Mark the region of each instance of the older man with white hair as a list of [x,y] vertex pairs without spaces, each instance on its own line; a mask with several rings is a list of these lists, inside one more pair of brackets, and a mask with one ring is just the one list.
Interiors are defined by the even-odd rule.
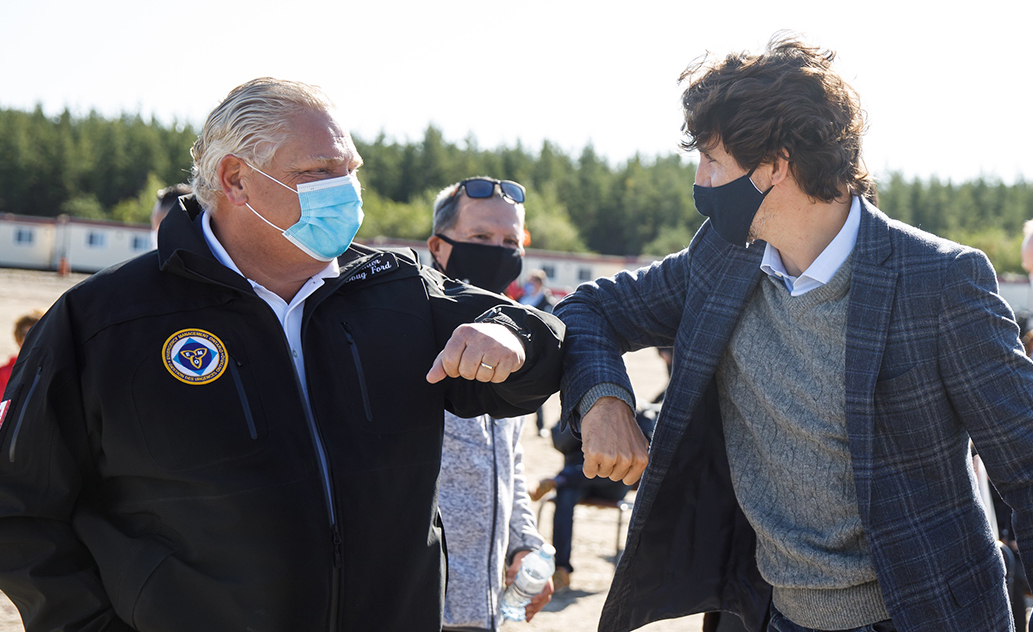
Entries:
[[363,216],[357,171],[363,162],[325,94],[310,85],[262,78],[238,87],[211,113],[194,147],[193,198],[183,198],[160,227],[157,250],[93,277],[65,295],[32,331],[0,408],[0,586],[18,606],[27,630],[349,630],[440,630],[444,566],[436,494],[442,438],[442,408],[465,416],[522,414],[533,410],[557,387],[562,326],[560,322],[422,267],[406,254],[351,244]]

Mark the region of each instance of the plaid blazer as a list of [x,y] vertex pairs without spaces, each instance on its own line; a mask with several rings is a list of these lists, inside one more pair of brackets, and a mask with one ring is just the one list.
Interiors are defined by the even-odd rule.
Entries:
[[[1003,631],[1012,630],[1001,557],[976,494],[969,447],[971,437],[999,491],[1010,506],[1025,568],[1033,570],[1033,364],[1023,354],[1011,309],[998,294],[994,269],[982,253],[895,222],[865,203],[853,260],[846,335],[846,409],[848,438],[860,514],[888,611],[900,632]],[[600,631],[627,631],[656,620],[715,610],[738,612],[752,631],[764,629],[771,590],[755,567],[755,534],[737,505],[731,486],[713,377],[738,319],[760,277],[761,247],[742,248],[722,242],[707,222],[687,249],[646,268],[585,284],[558,305],[556,312],[567,325],[563,395],[564,421],[580,425],[573,407],[593,385],[610,381],[632,390],[620,356],[629,350],[672,344],[676,347],[672,376],[650,450],[650,462],[641,481],[627,543],[600,620]]]

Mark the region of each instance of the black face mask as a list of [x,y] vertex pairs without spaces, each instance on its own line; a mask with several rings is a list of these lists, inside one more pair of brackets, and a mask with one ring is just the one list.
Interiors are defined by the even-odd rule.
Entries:
[[712,187],[693,186],[693,199],[698,212],[709,218],[719,236],[729,243],[746,247],[752,221],[765,197],[772,189],[762,193],[750,179],[754,169],[747,174],[723,185]]
[[[495,293],[502,293],[510,283],[518,277],[522,269],[522,255],[518,249],[497,246],[455,241],[441,234],[435,235],[452,246],[447,266],[443,271],[447,276]],[[435,267],[441,271],[441,265],[435,260]]]

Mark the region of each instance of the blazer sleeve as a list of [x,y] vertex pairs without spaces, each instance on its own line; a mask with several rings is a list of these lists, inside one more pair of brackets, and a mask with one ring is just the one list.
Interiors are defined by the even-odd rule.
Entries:
[[513,434],[508,439],[512,442],[511,446],[513,457],[513,502],[509,525],[509,541],[507,553],[507,565],[511,563],[514,554],[520,551],[540,548],[544,541],[537,528],[536,518],[528,492],[528,487],[524,469],[523,457],[524,453],[520,439],[526,421],[525,417],[514,423],[512,430]]
[[65,300],[61,299],[31,331],[6,393],[5,413],[0,428],[0,543],[0,587],[19,609],[26,631],[72,630],[123,631],[132,629],[114,613],[94,559],[72,529],[72,513],[81,498],[84,481],[95,475],[81,394],[75,342]]
[[564,372],[561,388],[562,410],[561,420],[578,432],[581,425],[576,406],[585,394],[596,385],[607,383],[619,385],[629,393],[634,393],[622,359],[624,353],[648,347],[672,345],[681,321],[689,278],[691,255],[699,236],[690,247],[648,267],[583,284],[557,304],[555,312],[566,325]]
[[1009,307],[997,292],[996,276],[989,262],[981,252],[968,250],[954,260],[953,270],[941,294],[942,310],[939,326],[941,330],[939,354],[940,370],[952,405],[965,426],[983,460],[991,479],[1013,512],[1013,525],[1028,578],[1033,578],[1033,363],[1026,357],[1018,336],[1019,330]]
[[458,378],[446,378],[446,408],[461,418],[468,418],[487,413],[497,418],[512,417],[534,412],[559,387],[565,326],[557,317],[484,290],[452,280],[425,266],[421,271],[429,295],[438,349],[443,348],[456,328],[464,323],[483,322],[499,324],[509,329],[522,341],[525,351],[525,364],[504,382],[496,384]]

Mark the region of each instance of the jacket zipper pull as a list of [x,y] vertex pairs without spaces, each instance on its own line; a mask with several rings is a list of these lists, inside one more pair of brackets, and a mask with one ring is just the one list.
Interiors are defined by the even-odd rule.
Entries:
[[342,541],[336,524],[332,529],[333,543],[333,550],[334,564],[335,568],[342,568],[342,558],[341,547]]
[[[41,378],[43,367],[41,363],[37,368],[30,386],[20,405],[21,409],[16,422],[11,436],[9,452],[9,461],[15,464],[15,450],[24,418],[35,390]],[[1,397],[4,392],[0,392]]]

